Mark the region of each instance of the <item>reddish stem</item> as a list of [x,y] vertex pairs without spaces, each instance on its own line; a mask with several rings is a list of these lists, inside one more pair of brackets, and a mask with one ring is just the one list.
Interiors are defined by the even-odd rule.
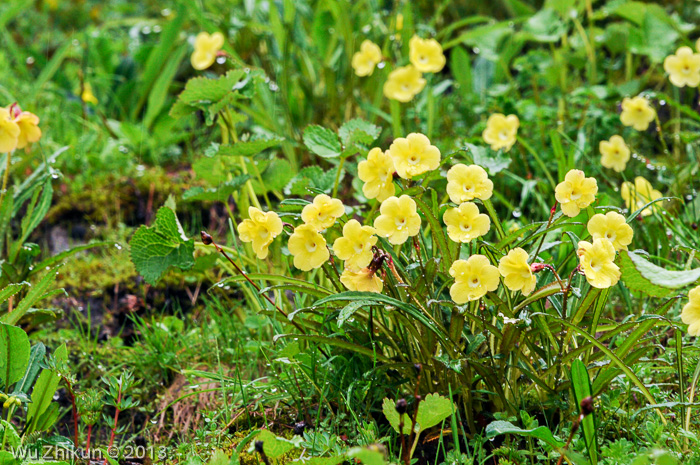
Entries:
[[91,425],[88,425],[87,433],[86,446],[86,452],[89,458],[90,452],[91,434],[93,425],[89,424]]
[[[109,456],[109,452],[113,445],[115,437],[115,433],[117,428],[118,418],[120,411],[119,406],[121,402],[122,392],[122,385],[120,381],[120,383],[117,400],[116,405],[117,403],[114,420],[114,424],[111,430],[110,439],[109,444],[107,449],[108,453],[107,455]],[[107,465],[108,461],[106,457],[102,465]]]
[[77,409],[75,396],[70,381],[64,377],[63,379],[67,386],[68,393],[69,393],[72,406],[73,421],[74,427],[74,444],[76,449],[79,448],[79,439],[78,418],[79,418]]

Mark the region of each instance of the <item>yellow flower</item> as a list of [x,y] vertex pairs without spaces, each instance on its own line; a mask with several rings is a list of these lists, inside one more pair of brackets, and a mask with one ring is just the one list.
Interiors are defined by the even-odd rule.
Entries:
[[418,133],[411,133],[405,138],[398,138],[393,141],[388,151],[393,161],[394,168],[399,176],[404,179],[410,179],[421,174],[438,168],[440,161],[441,154],[438,148],[430,144],[429,140],[425,135]]
[[0,153],[8,153],[16,149],[21,131],[19,126],[7,108],[0,107]]
[[411,236],[417,235],[420,229],[421,221],[420,217],[417,212],[417,207],[415,201],[405,194],[398,198],[393,196],[387,199],[381,204],[380,211],[380,215],[374,220],[374,226],[378,235],[386,238],[391,243],[395,245],[404,243]]
[[624,98],[622,104],[622,112],[620,116],[620,119],[623,125],[633,127],[635,130],[642,131],[646,130],[651,122],[654,121],[656,113],[654,109],[646,98],[638,96],[633,98]]
[[484,235],[490,230],[490,220],[487,215],[479,213],[477,205],[471,202],[464,202],[456,208],[452,208],[446,211],[443,217],[444,222],[447,226],[447,231],[450,239],[456,242],[467,243],[476,238]]
[[521,248],[517,247],[510,250],[508,254],[500,259],[498,269],[500,273],[504,278],[504,283],[507,288],[513,291],[521,291],[523,295],[528,295],[533,291],[536,284],[536,279],[528,262],[528,253]]
[[446,61],[441,45],[434,39],[422,39],[414,35],[409,42],[409,55],[410,61],[418,71],[434,73],[441,71],[445,65]]
[[250,206],[248,210],[249,218],[241,222],[238,226],[238,231],[241,241],[246,242],[252,242],[253,249],[259,259],[265,259],[268,254],[268,248],[276,236],[282,232],[283,226],[282,222],[276,212],[264,212],[255,207]]
[[585,275],[587,280],[591,286],[602,289],[611,287],[619,281],[621,273],[618,266],[614,263],[615,253],[615,249],[611,241],[604,238],[598,238],[593,240],[592,244],[586,241],[580,241],[578,245],[578,249],[577,253],[579,257],[581,268]]
[[[18,137],[16,149],[22,149],[26,147],[31,143],[37,142],[41,138],[42,132],[38,126],[39,122],[39,117],[30,112],[26,111],[22,111],[16,106],[15,122],[20,127],[20,133]],[[10,109],[10,110],[12,114],[12,109]]]
[[596,180],[593,178],[586,178],[584,172],[580,170],[573,169],[566,174],[565,180],[556,186],[555,193],[555,198],[561,205],[562,212],[569,217],[574,217],[579,214],[581,209],[589,206],[594,200],[598,189]]
[[515,115],[506,116],[502,114],[498,113],[491,115],[488,119],[486,129],[483,131],[482,136],[485,142],[489,144],[493,150],[505,149],[505,151],[509,151],[516,141],[517,133],[519,126],[519,118]]
[[193,67],[198,70],[203,70],[208,68],[215,62],[217,54],[222,48],[224,44],[224,35],[220,32],[216,32],[210,35],[206,32],[200,32],[196,37],[194,45],[194,51],[191,56],[191,63]]
[[664,69],[669,75],[669,80],[674,86],[681,87],[687,86],[692,87],[697,87],[700,83],[700,54],[694,53],[690,47],[684,46],[678,49],[675,55],[671,55],[665,58],[664,63]]
[[408,102],[425,87],[426,81],[422,76],[421,72],[417,70],[414,66],[409,65],[404,67],[399,67],[390,73],[383,87],[383,92],[386,97],[392,99],[402,102]]
[[369,151],[367,159],[358,164],[358,176],[364,183],[362,190],[364,195],[369,199],[375,198],[381,202],[387,198],[393,196],[395,192],[395,187],[393,181],[393,175],[395,171],[393,161],[390,155],[378,148],[374,148]]
[[696,336],[700,335],[700,286],[697,286],[688,292],[689,302],[682,308],[681,318],[684,323],[689,325],[688,332],[691,336]]
[[340,277],[340,280],[347,289],[351,291],[357,291],[381,293],[383,286],[383,282],[376,274],[367,268],[363,268],[357,271],[346,267]]
[[493,182],[489,179],[486,171],[481,167],[477,165],[473,165],[467,166],[463,164],[457,164],[448,170],[447,175],[447,192],[452,202],[458,204],[475,199],[487,200],[492,196],[493,188]]
[[373,257],[372,247],[375,245],[378,239],[374,234],[374,228],[370,226],[362,226],[356,219],[351,219],[343,226],[343,236],[336,239],[333,245],[333,250],[338,258],[345,261],[345,268],[359,269],[367,267],[370,263]]
[[624,216],[615,212],[609,212],[605,214],[597,214],[590,218],[586,228],[594,240],[604,238],[610,241],[613,245],[616,251],[623,250],[627,250],[627,246],[632,242],[633,234],[633,230],[626,221]]
[[294,232],[290,237],[288,243],[288,250],[294,257],[294,266],[303,271],[308,271],[321,266],[329,259],[330,255],[326,246],[326,242],[322,235],[312,226],[307,224],[303,224],[295,228]]
[[602,156],[601,163],[604,167],[612,169],[618,172],[622,172],[626,167],[626,165],[630,158],[630,151],[622,137],[618,135],[613,135],[609,141],[601,141],[599,144],[599,149]]
[[364,40],[360,47],[360,51],[353,54],[352,61],[352,66],[357,76],[367,76],[372,74],[376,65],[382,60],[382,53],[379,46],[369,40]]
[[483,255],[471,255],[468,260],[458,260],[453,263],[449,270],[450,275],[455,278],[455,282],[450,289],[450,294],[453,301],[458,304],[462,304],[470,301],[477,300],[484,296],[487,292],[496,290],[498,286],[500,276],[498,270],[495,266],[491,265],[487,257]]
[[[621,187],[621,196],[624,201],[626,206],[632,213],[652,201],[662,197],[661,192],[653,188],[650,182],[641,176],[635,178],[634,186],[631,182],[624,182]],[[653,213],[652,208],[658,208],[655,206],[644,208],[641,213],[642,216],[648,216]]]
[[302,211],[301,217],[304,222],[319,231],[327,228],[333,225],[337,219],[345,213],[344,206],[340,200],[332,198],[325,194],[320,194],[315,197],[312,203],[305,206]]

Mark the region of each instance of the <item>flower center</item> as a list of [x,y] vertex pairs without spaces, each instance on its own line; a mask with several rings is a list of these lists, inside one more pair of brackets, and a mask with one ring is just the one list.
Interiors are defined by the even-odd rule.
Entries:
[[687,64],[686,67],[685,65],[682,71],[685,75],[686,74],[690,73],[690,69]]
[[473,191],[474,190],[474,186],[469,184],[465,184],[464,186],[463,184],[463,191],[467,193],[469,193]]
[[423,64],[427,63],[428,62],[428,58],[426,56],[422,55],[420,57],[419,55],[418,61]]
[[508,139],[508,135],[506,131],[501,131],[498,135],[499,139],[503,141],[506,141],[504,140]]
[[259,233],[260,238],[263,239],[267,239],[269,235],[269,231],[266,228],[262,227]]
[[408,160],[410,165],[415,165],[419,163],[420,159],[416,154],[412,154],[409,158]]
[[313,253],[315,252],[317,248],[317,244],[314,242],[310,242],[306,244],[306,248],[309,253]]
[[405,92],[409,92],[410,90],[410,86],[408,84],[404,83],[405,84],[401,84],[401,90]]
[[477,287],[480,285],[480,281],[478,277],[473,277],[469,282],[470,287]]
[[363,252],[363,245],[359,243],[356,243],[354,247],[354,250],[356,254],[359,254]]
[[571,195],[571,199],[574,200],[578,200],[581,196],[581,194],[576,191],[578,190],[574,189],[573,188]]
[[612,242],[615,241],[616,237],[616,234],[613,232],[608,231],[605,236],[608,240]]
[[461,224],[460,225],[460,229],[465,232],[469,232],[472,228],[471,224],[463,223]]
[[600,271],[601,267],[599,263],[594,260],[591,260],[590,265],[591,269],[596,272]]
[[400,217],[395,220],[395,223],[397,230],[402,230],[406,223],[406,219],[404,217]]

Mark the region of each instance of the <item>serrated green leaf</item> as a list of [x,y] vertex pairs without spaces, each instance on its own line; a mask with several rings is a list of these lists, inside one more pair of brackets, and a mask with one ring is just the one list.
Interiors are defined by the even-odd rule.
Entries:
[[4,303],[7,300],[14,295],[20,292],[20,291],[29,284],[26,282],[22,282],[20,283],[15,283],[9,284],[4,288],[0,292],[0,304]]
[[438,394],[434,393],[426,396],[424,400],[419,405],[415,426],[417,430],[422,431],[439,424],[453,413],[453,402],[449,399]]
[[204,77],[198,77],[190,79],[186,84],[183,92],[179,95],[178,100],[189,105],[204,104],[208,104],[216,102],[224,98],[227,94],[231,92],[234,85],[243,77],[244,73],[242,69],[230,70],[226,75],[215,79]]
[[[385,397],[382,404],[382,411],[389,422],[396,432],[400,432],[400,416],[396,408],[396,404],[394,400]],[[404,414],[403,423],[403,434],[410,434],[413,428],[413,422],[408,414]]]
[[5,447],[12,448],[16,448],[20,446],[21,440],[18,434],[13,425],[4,420],[0,420],[0,438],[3,438],[2,441]]
[[218,152],[220,156],[250,156],[255,155],[269,148],[281,144],[285,139],[281,137],[270,137],[268,138],[259,138],[235,143],[231,145],[220,146]]
[[366,145],[375,141],[381,132],[381,128],[360,118],[356,118],[348,121],[342,125],[338,132],[343,144],[347,147],[358,143]]
[[305,146],[314,153],[324,158],[334,158],[340,156],[342,151],[342,147],[337,135],[331,130],[318,125],[310,125],[304,130],[303,139]]
[[620,267],[622,280],[629,289],[642,292],[648,295],[658,297],[665,297],[677,290],[692,285],[700,279],[700,268],[684,271],[671,271],[653,264],[641,256],[633,252],[622,250],[620,252]]
[[24,330],[16,326],[0,323],[0,380],[5,388],[5,391],[9,391],[8,387],[22,378],[28,366],[30,355],[30,344],[28,336]]
[[491,439],[501,434],[516,434],[516,435],[532,437],[543,441],[552,447],[556,449],[563,447],[564,443],[555,437],[551,431],[546,427],[542,426],[532,429],[526,430],[518,427],[509,422],[500,420],[491,422],[486,428],[486,438]]
[[154,227],[141,226],[134,234],[130,242],[131,259],[137,270],[149,284],[155,284],[172,265],[184,270],[191,268],[194,264],[194,241],[185,237],[174,211],[167,207],[162,207],[157,212]]
[[511,161],[511,156],[503,152],[489,152],[489,149],[471,144],[465,144],[465,150],[470,154],[474,164],[478,165],[485,169],[490,175],[494,175],[508,167]]
[[285,188],[285,193],[289,195],[305,196],[310,194],[308,189],[317,189],[329,194],[334,184],[335,176],[335,171],[324,172],[319,166],[310,166],[302,169],[290,181]]

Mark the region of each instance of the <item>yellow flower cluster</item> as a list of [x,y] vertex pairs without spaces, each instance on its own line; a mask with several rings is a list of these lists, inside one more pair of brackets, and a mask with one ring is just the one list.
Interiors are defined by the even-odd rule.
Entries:
[[30,144],[38,141],[41,137],[42,133],[39,127],[39,118],[32,113],[26,111],[22,111],[16,103],[6,107],[0,107],[0,153],[8,153],[18,149],[22,149],[27,148]]
[[[383,86],[383,93],[388,98],[402,102],[409,102],[425,87],[426,83],[423,73],[436,73],[442,70],[446,62],[442,47],[435,39],[423,39],[414,35],[409,42],[409,58],[410,64],[398,67],[389,73],[388,77]],[[376,67],[382,60],[382,54],[379,46],[368,40],[364,40],[360,46],[360,50],[353,55],[351,63],[356,75],[363,77],[371,75]]]

